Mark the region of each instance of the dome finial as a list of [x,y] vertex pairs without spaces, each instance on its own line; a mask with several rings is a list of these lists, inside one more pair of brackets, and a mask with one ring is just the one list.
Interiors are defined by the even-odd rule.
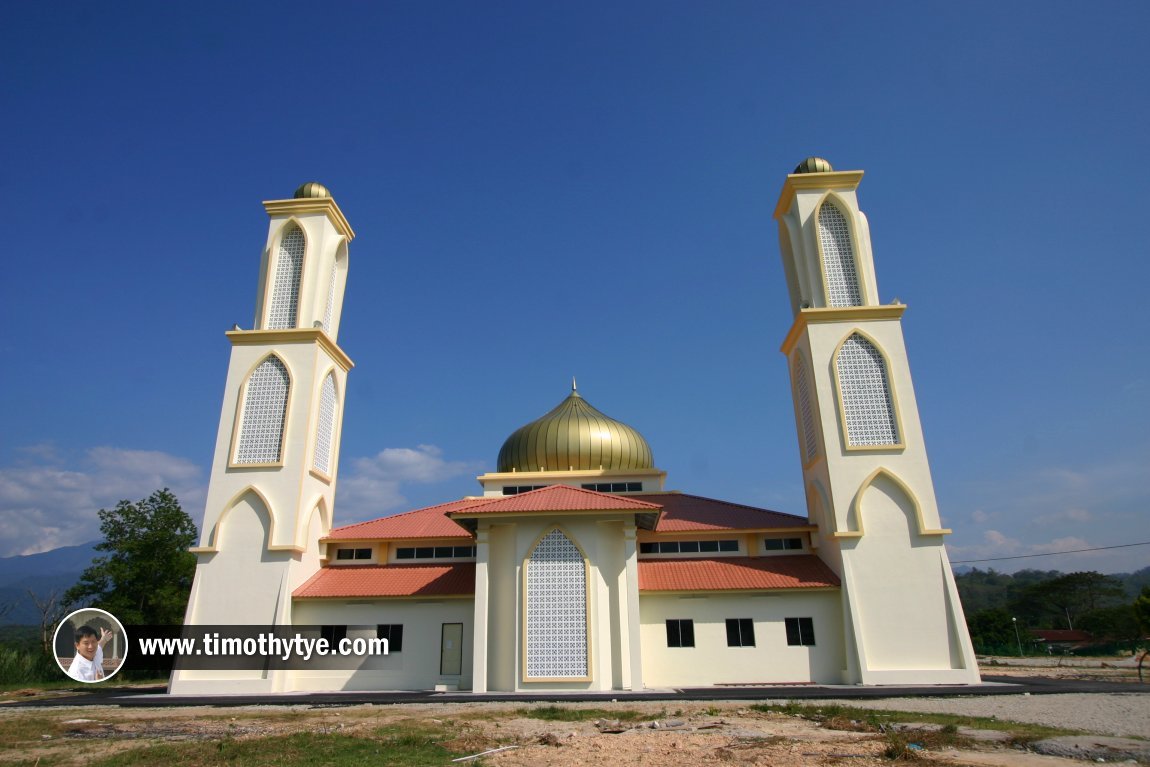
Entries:
[[829,162],[821,157],[812,156],[803,160],[795,169],[793,173],[797,174],[833,172],[833,168]]
[[577,392],[577,388],[576,379],[574,375],[572,378],[572,392]]
[[323,185],[317,182],[307,182],[300,186],[295,192],[293,196],[297,199],[308,198],[329,198],[332,196],[329,190]]

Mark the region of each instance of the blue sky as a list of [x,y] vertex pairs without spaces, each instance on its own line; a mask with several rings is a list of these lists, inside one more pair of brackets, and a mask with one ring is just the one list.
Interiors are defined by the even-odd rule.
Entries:
[[[778,349],[791,321],[771,214],[786,174],[806,155],[824,155],[840,170],[865,169],[860,201],[870,220],[881,301],[907,302],[904,330],[952,560],[1009,556],[1147,541],[1150,376],[1141,285],[1150,280],[1150,252],[1144,226],[1150,158],[1146,3],[526,3],[9,3],[0,14],[0,199],[4,207],[0,405],[0,555],[27,553],[98,538],[96,509],[169,485],[200,520],[234,322],[250,328],[266,220],[260,201],[286,197],[308,179],[328,185],[355,229],[340,343],[357,364],[348,381],[337,525],[473,494],[507,434],[563,399],[573,374],[590,403],[644,433],[672,488],[799,514],[805,509],[785,362]],[[1150,564],[1150,546],[992,563],[997,568],[1132,570]]]

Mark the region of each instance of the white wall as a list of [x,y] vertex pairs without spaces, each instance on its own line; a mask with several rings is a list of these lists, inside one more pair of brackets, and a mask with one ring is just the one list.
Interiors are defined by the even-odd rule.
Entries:
[[[654,596],[648,592],[640,596],[641,631],[644,683],[649,688],[749,683],[840,683],[844,664],[840,597],[838,589],[764,595],[746,593]],[[784,620],[789,617],[809,617],[813,619],[816,644],[812,646],[787,646]],[[729,618],[751,618],[754,622],[755,647],[728,647],[725,621]],[[694,621],[695,644],[693,648],[667,647],[666,619],[690,619]]]

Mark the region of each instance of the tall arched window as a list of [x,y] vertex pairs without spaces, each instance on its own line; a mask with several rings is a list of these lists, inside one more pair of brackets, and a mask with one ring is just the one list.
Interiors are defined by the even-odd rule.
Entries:
[[268,329],[296,328],[301,276],[306,241],[302,230],[297,224],[291,223],[284,231],[279,244],[271,293],[267,324]]
[[280,359],[273,355],[264,360],[250,376],[245,386],[235,462],[239,464],[263,464],[280,462],[290,382],[286,367]]
[[526,620],[525,676],[529,678],[564,678],[583,679],[589,676],[587,617],[587,582],[586,563],[579,549],[559,530],[555,529],[542,538],[530,554],[526,568]]
[[860,306],[862,302],[859,278],[849,224],[841,210],[829,201],[822,204],[818,213],[818,236],[823,259],[828,307]]
[[842,406],[848,447],[899,445],[900,440],[892,393],[885,361],[880,351],[867,339],[858,333],[853,333],[841,346],[836,356],[835,365]]
[[329,373],[325,378],[321,387],[317,431],[313,459],[313,468],[326,474],[330,474],[331,456],[334,434],[336,407],[336,389],[333,374]]
[[808,463],[816,457],[818,453],[814,407],[810,392],[810,386],[805,361],[800,353],[796,353],[793,368],[795,393],[801,427],[801,445],[804,465]]

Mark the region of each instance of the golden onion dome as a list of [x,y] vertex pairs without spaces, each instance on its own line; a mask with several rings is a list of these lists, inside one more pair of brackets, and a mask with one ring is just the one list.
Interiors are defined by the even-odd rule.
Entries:
[[328,198],[333,197],[327,187],[317,182],[307,182],[299,187],[295,192],[293,196],[297,199],[304,198]]
[[540,418],[518,429],[507,438],[499,452],[497,463],[497,472],[526,471],[607,470],[653,469],[651,449],[645,439],[634,429],[601,413],[584,400],[573,384],[571,394],[555,408]]
[[805,159],[794,169],[793,174],[819,173],[833,172],[833,168],[829,162],[823,158],[811,156]]

